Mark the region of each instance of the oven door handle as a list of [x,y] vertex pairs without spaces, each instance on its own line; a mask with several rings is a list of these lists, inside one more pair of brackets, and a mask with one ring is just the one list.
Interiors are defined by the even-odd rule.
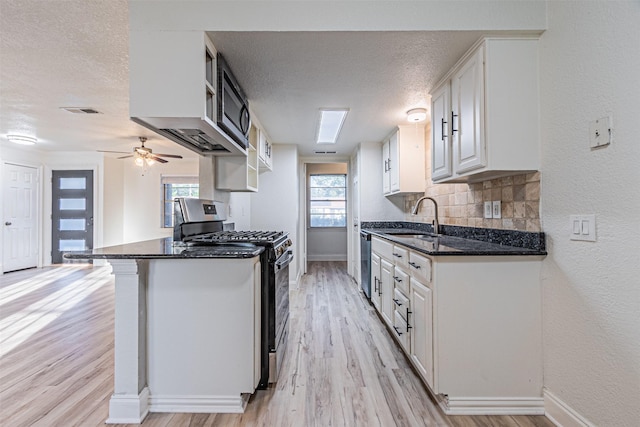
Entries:
[[282,257],[275,262],[276,267],[278,270],[282,269],[290,264],[290,263],[293,259],[293,255],[292,251],[287,251],[285,256]]

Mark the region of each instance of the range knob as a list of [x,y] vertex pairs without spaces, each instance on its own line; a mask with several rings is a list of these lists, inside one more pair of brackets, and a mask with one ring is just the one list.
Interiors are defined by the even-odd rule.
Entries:
[[292,246],[292,241],[289,239],[288,238],[285,244],[287,247]]

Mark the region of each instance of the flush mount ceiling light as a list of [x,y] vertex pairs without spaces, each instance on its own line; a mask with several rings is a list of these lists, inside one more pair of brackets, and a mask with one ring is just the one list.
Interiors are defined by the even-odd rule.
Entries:
[[408,121],[413,122],[420,122],[426,120],[427,114],[427,110],[424,108],[417,108],[407,111],[407,117]]
[[316,139],[316,144],[335,144],[337,140],[349,109],[320,109],[320,114]]
[[7,135],[7,140],[14,143],[22,145],[32,145],[36,144],[37,140],[36,138],[27,136],[17,135]]

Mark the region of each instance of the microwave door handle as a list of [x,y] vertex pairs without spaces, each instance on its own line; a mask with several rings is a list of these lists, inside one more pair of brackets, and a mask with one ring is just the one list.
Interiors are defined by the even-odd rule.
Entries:
[[241,130],[244,135],[246,135],[250,127],[250,118],[248,109],[246,105],[247,104],[243,105],[240,111],[240,122]]

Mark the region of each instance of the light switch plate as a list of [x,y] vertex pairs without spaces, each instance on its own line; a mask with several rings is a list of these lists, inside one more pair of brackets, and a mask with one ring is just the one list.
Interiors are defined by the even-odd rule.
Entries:
[[500,219],[501,217],[501,201],[493,201],[492,204],[493,212],[492,210],[493,218],[496,219]]
[[485,219],[489,219],[493,218],[493,211],[492,202],[490,201],[485,201],[484,204],[484,217]]
[[570,215],[570,240],[583,241],[596,241],[596,224],[595,215],[591,214],[587,215]]
[[591,122],[589,130],[590,134],[590,148],[598,148],[606,146],[610,144],[612,140],[612,123],[611,117],[604,117]]

